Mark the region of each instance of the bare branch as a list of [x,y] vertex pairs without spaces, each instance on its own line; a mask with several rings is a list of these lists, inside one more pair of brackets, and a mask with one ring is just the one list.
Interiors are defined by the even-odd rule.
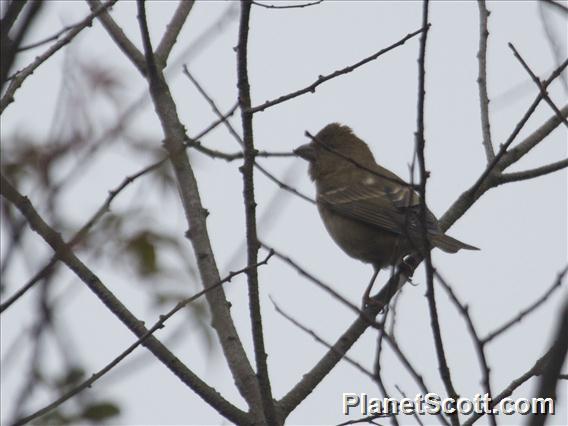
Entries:
[[12,77],[11,81],[0,101],[0,115],[4,111],[7,106],[14,101],[14,94],[21,86],[27,77],[28,77],[42,64],[60,49],[69,43],[85,28],[91,26],[93,20],[102,13],[106,13],[107,8],[111,6],[119,0],[109,0],[103,5],[99,5],[85,18],[70,29],[67,35],[47,49],[44,53],[40,55],[30,64],[18,72]]
[[557,10],[565,14],[568,14],[568,7],[564,5],[563,4],[553,0],[544,0],[542,1],[549,5],[550,5]]
[[[162,72],[157,68],[148,31],[143,0],[138,0],[139,21],[148,71],[147,75],[151,97],[165,137],[164,145],[169,154],[177,182],[181,200],[189,228],[186,234],[193,246],[203,285],[207,288],[220,280],[216,261],[211,246],[206,223],[207,212],[202,205],[198,186],[188,158],[184,151],[185,128],[179,119],[176,106]],[[250,407],[256,407],[261,398],[256,377],[234,325],[223,289],[220,287],[206,294],[207,301],[211,310],[213,327],[217,333],[226,359],[238,389]]]
[[[382,376],[382,368],[381,361],[383,337],[384,337],[384,331],[380,330],[377,337],[376,353],[375,358],[374,370],[375,376],[375,380],[381,392],[385,398],[391,398],[390,394],[386,388]],[[391,419],[393,426],[399,426],[399,423],[397,417],[393,415]]]
[[[500,162],[499,169],[504,170],[516,162],[531,150],[554,130],[560,125],[561,121],[558,115],[554,115],[528,136],[520,143],[506,153]],[[560,111],[560,115],[565,118],[568,117],[568,103]],[[566,63],[568,64],[568,59]]]
[[568,167],[568,159],[563,159],[563,160],[536,168],[517,172],[503,173],[499,176],[497,180],[496,185],[500,185],[505,183],[514,182],[531,179],[555,172],[556,171],[561,170]]
[[[127,57],[135,66],[142,75],[146,75],[146,65],[144,56],[140,51],[128,38],[107,11],[105,11],[100,15],[100,19],[104,27],[117,45]],[[99,9],[101,6],[99,0],[86,0],[88,3],[92,11]]]
[[[241,11],[237,51],[237,83],[243,134],[244,162],[240,170],[243,176],[243,191],[246,227],[246,241],[248,266],[257,263],[258,252],[260,245],[258,240],[256,218],[256,205],[254,189],[254,155],[255,151],[253,131],[253,115],[249,110],[251,105],[250,86],[248,72],[248,44],[251,4],[250,0],[246,0],[241,3]],[[262,400],[263,421],[271,425],[283,424],[283,419],[278,422],[273,398],[267,364],[267,357],[264,341],[259,289],[258,274],[256,269],[252,269],[247,272],[248,284],[248,299],[254,350],[256,363],[256,372]]]
[[165,68],[170,53],[182,28],[185,23],[190,12],[194,5],[195,1],[193,0],[180,0],[177,8],[170,22],[169,22],[155,53],[156,59],[161,68]]
[[[462,315],[466,323],[475,346],[479,361],[482,374],[482,381],[484,388],[484,392],[491,398],[493,394],[491,390],[490,370],[485,351],[485,346],[486,342],[480,338],[469,312],[469,308],[458,299],[452,288],[444,278],[436,270],[435,274],[442,286],[446,291],[455,305]],[[491,412],[489,417],[490,421],[493,425],[496,425],[496,420],[493,412]]]
[[[108,192],[109,194],[101,206],[76,233],[67,244],[73,247],[84,238],[103,215],[108,211],[113,200],[127,187],[139,178],[157,169],[169,159],[169,154],[163,158],[145,167],[133,174],[125,177],[123,181],[114,189]],[[37,273],[13,295],[0,305],[0,314],[21,297],[49,272],[58,260],[57,256],[53,256],[51,260]],[[210,125],[193,138],[191,140],[193,144],[185,144],[186,147],[192,146],[197,143],[203,149],[207,149],[200,144],[198,140],[214,129],[220,124],[229,116],[233,114],[237,107],[236,105],[221,119],[217,120]]]
[[[30,415],[16,421],[15,425],[23,425],[51,411],[75,395],[86,389],[91,387],[98,380],[106,374],[117,365],[131,353],[156,331],[163,328],[166,321],[179,311],[211,290],[231,281],[234,277],[247,271],[249,267],[242,268],[244,269],[229,273],[227,277],[210,287],[206,288],[190,297],[183,300],[178,303],[167,313],[160,316],[159,320],[136,341],[124,351],[103,368],[93,375],[87,380],[67,392],[55,401]],[[252,267],[256,268],[260,266],[266,264],[272,255],[270,252],[265,259]],[[244,411],[241,415],[245,416]]]
[[492,161],[495,155],[492,142],[489,114],[489,102],[487,86],[487,43],[489,34],[488,27],[488,20],[490,13],[486,6],[485,0],[478,0],[480,26],[479,33],[479,48],[477,56],[478,62],[478,82],[482,132],[483,138],[483,144],[488,164]]
[[568,120],[563,116],[558,108],[550,98],[546,89],[542,83],[539,79],[530,68],[526,62],[511,42],[507,44],[513,52],[515,57],[516,57],[535,83],[539,88],[540,92],[545,100],[563,123],[568,127]]
[[563,282],[564,277],[568,272],[568,265],[560,272],[559,272],[556,279],[548,290],[544,294],[528,307],[520,311],[515,317],[508,321],[497,329],[490,333],[484,338],[482,339],[482,343],[486,344],[506,331],[515,324],[520,322],[524,317],[533,312],[549,298],[553,292],[560,288]]
[[[0,49],[2,53],[2,57],[0,63],[0,92],[4,92],[4,86],[7,81],[8,74],[14,64],[17,52],[25,36],[30,32],[31,28],[44,4],[43,2],[28,2],[26,0],[17,2],[11,1],[5,10],[5,14],[0,22]],[[12,36],[8,35],[11,29],[16,20],[24,9],[23,17],[18,21],[22,22]],[[26,4],[30,5],[25,9]]]
[[411,38],[427,30],[426,27],[409,34],[399,41],[386,48],[383,49],[353,65],[344,68],[327,75],[320,75],[316,81],[303,89],[281,96],[273,100],[267,101],[260,105],[250,108],[250,112],[253,113],[263,111],[268,108],[307,93],[314,93],[318,86],[323,83],[337,77],[351,72],[363,65],[376,59],[382,55],[397,47],[402,45]]
[[[255,168],[276,184],[281,188],[315,205],[315,201],[311,198],[305,195],[294,188],[282,182],[257,162],[255,162]],[[219,109],[213,100],[200,84],[197,81],[193,75],[188,70],[187,66],[184,66],[184,73],[190,80],[212,108],[215,113],[219,116],[221,113]],[[225,120],[224,123],[229,132],[242,147],[244,144],[243,140],[228,120]]]
[[[557,386],[562,367],[566,359],[568,352],[568,296],[560,312],[555,331],[553,351],[540,379],[540,384],[535,397],[542,398],[550,398],[555,401],[557,398]],[[544,426],[549,413],[538,413],[540,414],[531,416],[529,426]]]
[[[533,366],[526,372],[514,380],[500,393],[492,398],[490,405],[490,409],[494,407],[505,398],[511,396],[516,389],[533,377],[541,375],[549,362],[552,355],[555,352],[557,344],[553,344],[547,352],[535,362]],[[470,426],[486,414],[483,409],[481,412],[477,412],[471,415],[461,426]]]
[[[274,300],[271,296],[270,299],[276,311],[293,324],[302,330],[313,338],[317,342],[323,345],[329,349],[334,350],[333,346],[315,333],[314,331],[305,326],[288,314],[282,310]],[[373,373],[356,361],[349,357],[344,354],[338,354],[350,364],[372,380],[375,381],[375,377]]]
[[[443,344],[435,299],[434,280],[434,269],[431,258],[430,248],[427,235],[426,216],[427,209],[426,204],[426,189],[428,174],[426,170],[425,151],[424,118],[425,90],[425,66],[426,48],[429,24],[428,23],[429,1],[423,0],[422,26],[427,29],[421,35],[420,39],[418,63],[418,90],[417,113],[417,124],[415,154],[418,160],[420,180],[419,184],[420,204],[419,214],[422,233],[421,237],[426,270],[427,289],[426,294],[430,315],[432,329],[438,361],[439,372],[447,393],[452,399],[457,400],[458,395],[452,383],[451,374],[447,361]],[[453,426],[457,426],[459,422],[458,414],[450,415],[450,420]]]
[[268,5],[261,3],[262,2],[252,0],[252,4],[256,6],[262,7],[268,9],[286,9],[303,8],[311,6],[317,5],[323,2],[325,0],[318,0],[311,2],[295,5],[286,5],[280,6],[272,5]]
[[[445,231],[467,211],[486,191],[499,184],[498,175],[486,173],[496,166],[489,166],[480,177],[470,188],[463,192],[446,212],[439,220],[441,229]],[[558,116],[554,115],[524,140],[515,147],[505,153],[505,151],[500,151],[495,158],[501,157],[499,164],[499,170],[504,169],[517,161],[553,131],[560,123]],[[568,115],[568,105],[561,110],[563,115]]]
[[400,287],[402,287],[421,260],[419,257],[410,257],[406,262],[405,267],[400,269],[394,274],[388,282],[373,299],[376,303],[368,304],[365,308],[363,312],[341,336],[337,340],[333,346],[302,378],[278,403],[278,405],[284,417],[297,407],[313,390],[318,383],[320,383],[342,358],[342,354],[345,354],[371,324],[368,319],[375,318],[378,314],[382,307],[386,306]]
[[[70,247],[62,239],[39,215],[29,200],[18,192],[3,175],[0,175],[0,191],[3,197],[12,203],[26,218],[32,228],[49,244],[56,254],[89,288],[105,305],[119,319],[139,338],[144,335],[147,331],[142,322],[137,318],[117,299],[91,270],[77,258]],[[203,381],[190,370],[174,355],[154,337],[150,335],[143,344],[165,365],[179,378],[209,404],[214,407],[224,416],[236,422],[243,421],[246,417],[243,412],[225,400],[212,388]]]

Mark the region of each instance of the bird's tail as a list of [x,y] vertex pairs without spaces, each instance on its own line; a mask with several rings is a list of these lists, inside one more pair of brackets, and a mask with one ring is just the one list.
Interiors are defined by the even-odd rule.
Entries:
[[461,249],[474,250],[481,250],[474,246],[469,245],[458,240],[454,238],[444,234],[436,234],[429,237],[433,245],[448,253],[455,253]]

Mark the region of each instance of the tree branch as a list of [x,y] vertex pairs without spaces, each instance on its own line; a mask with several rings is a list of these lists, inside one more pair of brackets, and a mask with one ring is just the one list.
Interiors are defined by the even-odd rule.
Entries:
[[528,307],[520,311],[519,314],[492,332],[482,339],[482,343],[486,344],[503,333],[515,324],[520,322],[523,318],[534,311],[547,300],[554,291],[560,288],[563,282],[564,277],[568,272],[568,265],[562,271],[558,273],[557,277],[550,288],[538,299]]
[[[139,19],[148,71],[147,76],[152,99],[165,136],[164,145],[168,153],[173,167],[189,229],[186,234],[191,241],[204,287],[207,288],[220,280],[219,273],[211,246],[206,223],[207,211],[203,208],[196,179],[184,149],[185,129],[178,117],[177,109],[161,70],[156,65],[148,32],[143,1],[138,0]],[[257,403],[261,399],[256,377],[249,362],[231,317],[227,300],[221,287],[207,293],[207,300],[212,313],[212,324],[219,337],[222,348],[237,387],[251,408]]]
[[[150,336],[159,329],[163,328],[166,321],[179,311],[211,290],[231,281],[234,277],[247,271],[250,267],[246,267],[242,269],[234,272],[230,272],[226,277],[214,285],[203,290],[179,302],[167,313],[160,316],[159,320],[136,341],[103,368],[79,385],[68,391],[54,402],[28,416],[17,420],[14,426],[27,424],[31,421],[48,413],[75,395],[86,389],[91,387],[98,380],[106,374],[123,360],[139,346]],[[272,255],[270,252],[265,259],[252,267],[256,267],[266,264]],[[247,414],[242,411],[244,417]]]
[[[246,227],[246,241],[248,265],[254,265],[257,261],[259,246],[256,223],[256,205],[254,189],[254,157],[255,151],[253,129],[253,115],[249,110],[251,105],[250,88],[248,73],[248,45],[250,14],[252,4],[250,0],[243,0],[241,4],[241,11],[237,51],[237,83],[243,133],[244,162],[240,170],[243,176],[243,193]],[[247,271],[249,307],[258,383],[260,388],[263,415],[261,420],[270,425],[276,425],[284,422],[277,420],[268,371],[267,358],[264,341],[257,268]]]
[[[39,215],[29,200],[18,192],[2,174],[0,178],[0,192],[4,198],[12,203],[26,218],[33,230],[39,234],[51,247],[59,258],[69,267],[110,310],[118,318],[139,338],[147,333],[142,321],[138,320],[108,289],[92,271],[77,258],[71,249],[62,239]],[[225,400],[212,388],[204,382],[190,370],[164,346],[155,337],[149,336],[143,344],[165,365],[179,378],[209,404],[219,411],[222,415],[235,422],[243,422],[247,417],[243,412]]]
[[507,44],[513,52],[515,57],[516,57],[535,83],[539,89],[544,99],[549,105],[551,108],[557,115],[567,128],[568,126],[568,121],[565,116],[564,118],[558,108],[551,99],[548,94],[546,88],[544,88],[542,83],[539,79],[530,68],[526,62],[511,42]]
[[[558,115],[554,115],[521,142],[505,154],[500,162],[499,166],[500,170],[504,170],[516,162],[531,150],[561,124],[561,120]],[[568,117],[568,103],[560,111],[560,115],[565,118]],[[568,64],[568,59],[566,63]]]
[[331,74],[319,76],[317,80],[305,88],[299,90],[279,97],[273,100],[267,101],[260,105],[250,108],[250,112],[253,113],[263,111],[268,108],[307,93],[314,93],[316,89],[320,84],[342,75],[349,73],[362,66],[376,59],[382,55],[397,47],[402,45],[411,38],[427,30],[427,28],[422,28],[409,34],[402,39],[388,47],[383,49],[364,59],[352,65],[331,73]]
[[[426,294],[429,310],[440,375],[449,396],[457,401],[458,395],[452,383],[451,374],[446,358],[442,338],[435,297],[434,280],[434,269],[431,258],[430,247],[427,235],[426,202],[426,193],[428,174],[426,170],[425,149],[424,120],[425,88],[425,74],[426,46],[429,27],[428,23],[429,1],[423,0],[422,26],[428,29],[421,34],[419,47],[418,68],[417,124],[415,154],[418,161],[420,180],[419,184],[420,204],[419,214],[422,233],[421,237],[426,270],[427,289]],[[459,425],[459,419],[457,413],[449,417],[453,426]]]
[[42,64],[60,49],[69,43],[84,29],[92,25],[92,21],[119,0],[109,0],[103,5],[99,5],[93,9],[92,13],[87,16],[81,21],[73,26],[69,31],[67,35],[47,49],[44,53],[40,55],[30,64],[15,74],[11,80],[10,83],[0,101],[0,113],[1,115],[7,106],[14,101],[14,94],[21,86],[26,79]]
[[568,158],[553,163],[536,168],[517,172],[505,173],[500,174],[497,179],[496,186],[506,183],[512,182],[516,182],[531,179],[555,172],[562,169],[568,167]]
[[[469,312],[469,308],[458,299],[452,288],[442,276],[436,271],[436,276],[441,284],[448,294],[450,298],[456,306],[462,315],[467,325],[477,353],[482,374],[482,383],[484,387],[484,392],[491,398],[493,394],[491,390],[490,370],[485,351],[485,346],[486,342],[480,338]],[[489,417],[491,424],[496,425],[496,421],[494,413],[490,413]]]
[[168,58],[171,51],[176,42],[178,36],[182,28],[186,21],[189,14],[195,3],[195,0],[180,0],[177,8],[170,22],[169,22],[155,53],[156,59],[162,69],[166,67]]
[[[140,51],[128,38],[107,11],[105,11],[99,16],[103,26],[120,49],[134,65],[142,75],[146,75],[146,65],[144,56]],[[101,6],[99,0],[86,0],[92,11],[99,9]]]
[[[548,398],[557,399],[557,393],[556,389],[563,364],[565,362],[568,351],[568,296],[560,313],[556,331],[555,333],[553,351],[540,379],[540,384],[536,394],[536,398]],[[529,426],[544,426],[548,413],[540,413],[537,415],[533,415],[530,419]]]
[[479,48],[477,56],[478,62],[478,77],[477,81],[479,91],[480,111],[483,140],[483,145],[486,155],[487,163],[491,162],[495,156],[492,141],[489,114],[489,102],[487,86],[487,43],[489,34],[488,27],[488,20],[490,13],[486,6],[485,0],[478,0],[480,26],[479,33]]

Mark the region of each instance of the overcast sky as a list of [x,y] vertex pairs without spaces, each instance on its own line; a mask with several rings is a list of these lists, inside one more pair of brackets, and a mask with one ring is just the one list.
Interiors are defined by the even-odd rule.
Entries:
[[[483,250],[450,255],[434,249],[433,262],[466,303],[482,337],[529,305],[550,286],[567,261],[567,174],[565,170],[533,180],[509,184],[489,191],[447,233]],[[401,39],[421,27],[421,2],[355,2],[329,1],[304,9],[274,10],[252,7],[249,56],[252,101],[255,105],[311,84],[318,76],[343,68]],[[256,148],[284,152],[306,142],[304,131],[316,132],[331,121],[344,123],[369,144],[378,162],[408,180],[416,126],[418,37],[361,68],[318,87],[317,91],[274,107],[253,117]],[[429,207],[439,217],[485,168],[477,89],[478,11],[476,2],[432,2],[427,52],[425,123]],[[264,331],[274,396],[280,399],[327,350],[275,312],[269,298],[331,343],[355,320],[355,314],[275,258],[259,270]],[[537,2],[490,2],[488,80],[493,140],[496,145],[505,141],[538,92],[507,46],[511,41],[538,75],[545,78],[557,64],[545,32]],[[97,133],[112,125],[119,113],[142,95],[148,86],[97,22],[39,69],[17,93],[16,102],[2,115],[2,140],[18,134],[46,140],[55,131],[52,123],[63,70],[73,58],[111,70],[124,82],[123,96],[116,105],[95,100],[100,109]],[[314,206],[281,190],[262,175],[255,174],[260,238],[295,260],[357,305],[373,269],[343,254],[327,234]],[[232,9],[212,44],[176,62],[170,59],[169,80],[179,113],[191,136],[215,120],[215,114],[180,71],[184,62],[225,112],[237,101],[235,51],[238,27],[238,3],[209,1],[195,4],[172,55],[176,58],[221,15]],[[111,374],[94,386],[96,392],[121,404],[120,424],[226,424],[225,420],[150,356],[140,358],[144,367],[133,374]],[[195,154],[197,177],[205,207],[209,210],[208,227],[222,277],[247,263],[242,244],[245,230],[239,162],[227,163]],[[65,302],[55,321],[66,329],[78,358],[86,364],[88,374],[100,369],[135,340],[125,327],[70,273],[56,283]],[[487,347],[494,391],[498,392],[531,367],[550,341],[561,304],[567,293],[565,287],[535,313]],[[99,155],[94,166],[85,169],[66,196],[64,216],[80,226],[125,177],[149,163],[150,159],[132,156],[121,143]],[[430,388],[442,393],[426,301],[424,270],[416,270],[413,286],[406,285],[398,305],[397,339]],[[288,424],[335,424],[349,419],[340,412],[343,391],[382,396],[375,383],[348,364],[342,362],[289,417]],[[157,336],[164,341],[185,322],[189,325],[173,348],[176,355],[232,402],[245,409],[215,340],[210,349],[203,334],[185,315],[177,315]],[[461,395],[469,397],[481,392],[479,365],[464,322],[441,289],[437,292],[443,337],[456,388]],[[144,178],[113,205],[113,210],[125,211],[134,198],[147,196],[147,221],[180,236],[188,229],[181,206],[176,197],[164,196]],[[134,313],[152,325],[159,313],[150,306],[146,288],[93,256],[83,258]],[[28,42],[39,39],[81,19],[89,10],[83,2],[50,2]],[[523,170],[567,158],[566,128],[561,126],[511,170]],[[2,360],[7,347],[34,322],[34,297],[29,295],[2,316]],[[249,354],[253,357],[245,277],[238,277],[226,286],[235,323]],[[306,194],[314,196],[314,187],[307,175],[307,164],[296,158],[272,158],[259,162]],[[2,374],[2,422],[6,420],[30,358],[28,350]],[[395,384],[413,397],[419,390],[389,348],[384,349],[383,376],[389,391],[398,397]],[[146,102],[129,125],[129,131],[159,145],[163,136],[152,106]],[[135,2],[120,1],[111,12],[126,34],[140,47]],[[175,6],[176,2],[147,2],[151,34],[156,44]],[[348,354],[372,371],[376,348],[376,332],[368,330]],[[543,12],[566,58],[566,17],[545,6]],[[238,145],[221,127],[202,141],[208,146],[230,152],[238,151]],[[517,138],[519,142],[553,114],[543,102]],[[37,270],[49,252],[30,235],[29,256]],[[549,423],[567,424],[566,380],[560,386],[558,413]],[[22,265],[11,272],[9,295],[32,275]],[[557,105],[564,106],[567,96],[558,80],[549,90]],[[519,388],[513,397],[533,397],[536,380]],[[30,412],[50,401],[53,396],[37,394],[28,408]],[[19,68],[43,51],[45,46],[22,56]],[[501,416],[500,424],[517,424],[525,419]],[[61,368],[54,349],[46,364]],[[199,281],[185,286],[188,295],[199,289]],[[400,424],[416,424],[409,415]],[[24,188],[32,198],[37,188]],[[240,131],[238,113],[232,120]],[[132,357],[139,357],[145,350],[139,348]],[[279,205],[271,208],[276,193]]]

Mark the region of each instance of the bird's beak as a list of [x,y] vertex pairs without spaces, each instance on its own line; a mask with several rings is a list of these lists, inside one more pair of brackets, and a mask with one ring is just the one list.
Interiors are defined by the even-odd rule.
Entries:
[[296,155],[308,161],[314,161],[315,159],[315,153],[314,148],[312,143],[308,143],[303,145],[302,145],[297,148],[293,151]]

